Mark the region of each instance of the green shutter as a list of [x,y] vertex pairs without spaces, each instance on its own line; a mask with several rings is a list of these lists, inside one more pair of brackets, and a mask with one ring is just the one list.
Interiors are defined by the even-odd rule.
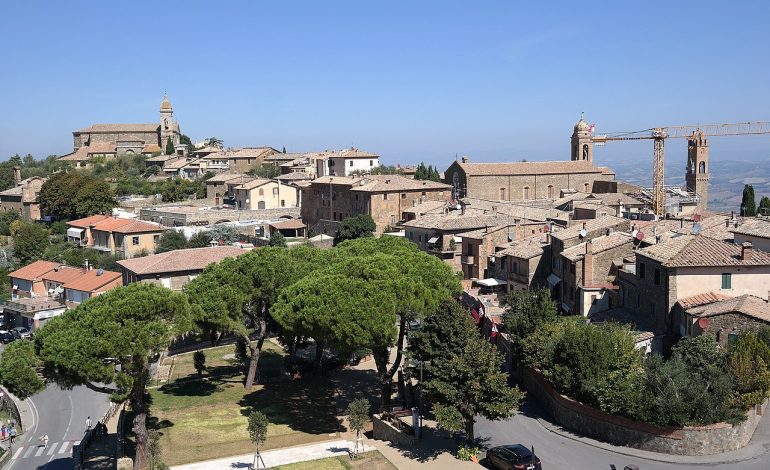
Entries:
[[727,290],[727,289],[731,289],[731,273],[723,273],[722,276],[722,284],[721,288]]

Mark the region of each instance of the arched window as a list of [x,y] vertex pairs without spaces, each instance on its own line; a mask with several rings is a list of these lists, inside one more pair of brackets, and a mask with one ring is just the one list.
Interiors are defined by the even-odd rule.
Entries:
[[552,185],[548,185],[547,190],[547,195],[548,199],[552,199],[554,198],[553,189],[554,189]]
[[584,192],[589,192],[589,183],[585,182],[587,183],[584,183]]
[[584,144],[583,147],[583,152],[582,159],[584,160],[588,160],[589,148],[588,144]]
[[258,204],[258,209],[266,209],[266,206],[265,201],[259,201]]
[[526,185],[523,189],[523,199],[525,200],[529,200],[530,198],[530,188],[527,186]]
[[504,201],[505,200],[506,200],[505,194],[506,196],[505,189],[506,188],[500,188],[499,193],[500,196],[499,199]]
[[264,195],[264,191],[261,187],[258,192],[259,196],[263,196]]
[[704,161],[701,161],[699,164],[699,173],[702,174],[706,173],[706,165]]

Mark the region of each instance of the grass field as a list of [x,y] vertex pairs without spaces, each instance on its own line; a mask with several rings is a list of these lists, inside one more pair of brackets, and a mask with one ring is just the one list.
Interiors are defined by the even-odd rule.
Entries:
[[382,454],[377,451],[372,451],[361,454],[357,460],[351,460],[346,457],[334,457],[311,461],[297,463],[275,467],[275,470],[351,470],[355,469],[378,470],[396,470],[396,467],[391,464]]
[[[340,429],[335,413],[333,389],[326,379],[311,379],[299,381],[278,380],[255,386],[247,393],[243,387],[244,376],[235,360],[224,357],[233,354],[233,345],[205,350],[207,370],[204,381],[198,381],[192,362],[192,353],[176,356],[172,382],[150,391],[152,419],[149,424],[160,431],[164,462],[173,465],[253,452],[247,431],[247,416],[252,408],[266,413],[271,423],[264,449],[292,446],[334,438]],[[262,377],[281,369],[284,351],[271,343],[265,343],[260,360]]]

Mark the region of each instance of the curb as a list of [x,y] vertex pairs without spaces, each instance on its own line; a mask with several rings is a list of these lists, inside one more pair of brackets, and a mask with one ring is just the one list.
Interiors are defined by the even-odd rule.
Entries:
[[32,423],[34,420],[32,416],[33,414],[27,402],[20,399],[10,392],[4,387],[0,386],[0,390],[13,401],[18,410],[21,422],[21,432],[17,434],[17,437],[25,434],[27,430],[34,426]]
[[[729,460],[692,462],[678,462],[641,454],[637,452],[634,452],[634,448],[612,445],[575,435],[554,425],[543,418],[536,418],[537,422],[546,430],[552,433],[571,440],[596,448],[617,454],[649,461],[674,465],[701,465],[708,466],[733,464],[757,459],[768,454],[769,450],[763,447],[761,452],[751,456]],[[678,457],[690,457],[694,458],[710,456],[683,456],[672,454],[655,453],[651,451],[643,451],[657,455],[668,455]],[[744,449],[749,446],[748,445],[742,448]]]

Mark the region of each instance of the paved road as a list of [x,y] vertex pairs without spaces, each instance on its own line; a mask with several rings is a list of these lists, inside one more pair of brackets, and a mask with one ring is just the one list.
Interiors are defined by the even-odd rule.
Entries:
[[[71,449],[78,443],[85,433],[86,416],[91,416],[94,425],[110,406],[107,395],[95,392],[83,387],[77,387],[72,390],[63,390],[55,385],[49,385],[46,389],[28,400],[35,422],[13,446],[13,460],[6,470],[26,470],[30,469],[47,470],[71,470],[73,466]],[[49,437],[48,448],[44,448],[39,438],[46,433]]]
[[[520,413],[508,420],[491,422],[480,418],[475,429],[476,436],[487,441],[486,445],[491,446],[514,443],[521,443],[527,446],[534,446],[536,453],[543,463],[543,468],[547,470],[609,470],[609,465],[614,464],[619,470],[629,464],[635,464],[642,470],[677,470],[703,468],[718,470],[739,469],[744,470],[765,470],[770,468],[770,456],[768,452],[770,445],[770,422],[766,416],[758,427],[753,439],[747,448],[734,452],[704,458],[669,456],[660,454],[631,451],[635,453],[647,454],[650,458],[663,460],[662,462],[638,457],[632,457],[593,446],[591,440],[574,440],[555,433],[547,429],[536,419],[545,415],[534,401],[527,400],[522,407]],[[616,448],[617,451],[626,452],[624,448]]]

